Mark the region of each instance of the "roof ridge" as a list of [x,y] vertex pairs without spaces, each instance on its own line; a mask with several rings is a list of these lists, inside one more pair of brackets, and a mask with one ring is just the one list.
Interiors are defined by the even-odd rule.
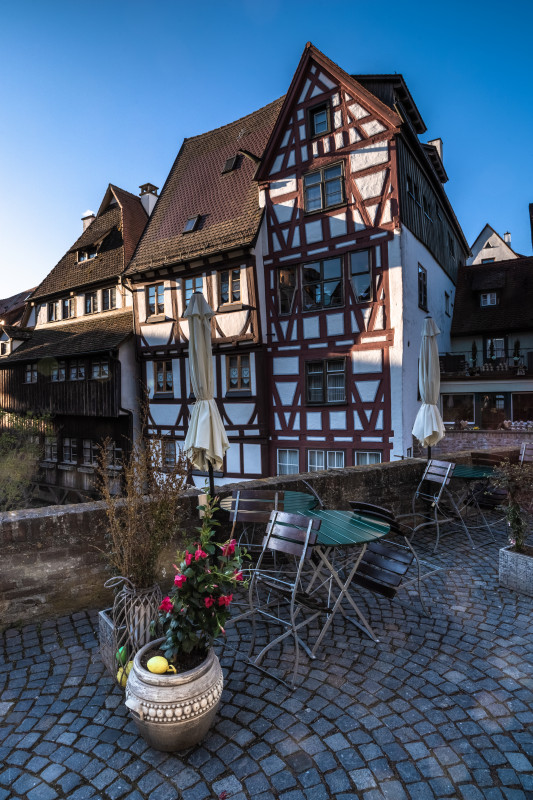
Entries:
[[184,137],[184,141],[190,142],[207,135],[215,133],[247,119],[262,111],[271,107],[284,99],[285,95],[282,96],[250,113],[219,127],[204,132],[191,137]]
[[141,203],[141,201],[140,196],[137,195],[114,184],[110,183],[109,185],[112,189],[117,190],[125,194],[126,194],[135,199]]

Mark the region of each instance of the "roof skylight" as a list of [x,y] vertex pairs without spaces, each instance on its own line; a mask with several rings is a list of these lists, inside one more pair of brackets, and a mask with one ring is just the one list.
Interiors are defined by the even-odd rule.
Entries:
[[198,226],[200,219],[200,214],[195,216],[187,219],[187,221],[183,230],[183,233],[188,233],[194,231]]

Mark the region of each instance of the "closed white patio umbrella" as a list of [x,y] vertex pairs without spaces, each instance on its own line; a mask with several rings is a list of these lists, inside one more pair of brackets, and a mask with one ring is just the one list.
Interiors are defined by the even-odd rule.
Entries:
[[214,397],[214,380],[212,359],[211,320],[215,314],[201,293],[194,292],[183,315],[189,321],[189,369],[191,384],[196,401],[193,407],[189,427],[184,445],[185,453],[196,468],[209,474],[209,492],[214,497],[214,486],[213,471],[222,469],[224,455],[230,445]]
[[440,389],[440,367],[436,337],[440,331],[432,318],[428,315],[424,320],[419,362],[419,387],[422,404],[417,414],[412,431],[413,435],[419,440],[422,446],[428,447],[428,460],[431,456],[431,447],[439,442],[445,435],[445,429],[438,406]]

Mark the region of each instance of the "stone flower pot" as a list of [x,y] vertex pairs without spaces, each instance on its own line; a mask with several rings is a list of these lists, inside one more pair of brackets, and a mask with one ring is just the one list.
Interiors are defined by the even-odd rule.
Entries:
[[499,550],[499,581],[500,585],[527,595],[533,597],[533,557],[525,554],[514,551],[513,546],[507,546]]
[[157,648],[164,642],[163,638],[148,644],[137,653],[126,686],[126,704],[131,712],[138,731],[152,748],[169,752],[186,749],[198,744],[207,734],[214,720],[223,689],[223,676],[219,661],[212,648],[203,663],[188,672],[176,674],[153,674],[140,665],[144,652]]

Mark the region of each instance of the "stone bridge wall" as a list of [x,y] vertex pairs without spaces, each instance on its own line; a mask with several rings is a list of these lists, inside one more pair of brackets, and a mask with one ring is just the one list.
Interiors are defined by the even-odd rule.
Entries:
[[[112,593],[102,586],[109,576],[101,550],[105,547],[106,520],[104,503],[99,502],[88,503],[0,513],[0,551],[2,555],[0,574],[0,627],[71,613],[86,608],[105,608],[112,603]],[[349,509],[349,500],[356,499],[391,507],[398,513],[409,510],[410,499],[422,473],[424,465],[424,459],[408,459],[390,463],[299,475],[282,476],[247,482],[245,488],[253,488],[306,491],[301,479],[308,478],[328,508]],[[197,490],[191,490],[186,493],[183,527],[192,533],[197,521]],[[166,591],[172,571],[173,556],[179,541],[168,548],[161,561],[161,585]],[[447,459],[461,462],[468,461],[469,453],[453,453]],[[240,484],[224,485],[221,493],[226,494]]]

